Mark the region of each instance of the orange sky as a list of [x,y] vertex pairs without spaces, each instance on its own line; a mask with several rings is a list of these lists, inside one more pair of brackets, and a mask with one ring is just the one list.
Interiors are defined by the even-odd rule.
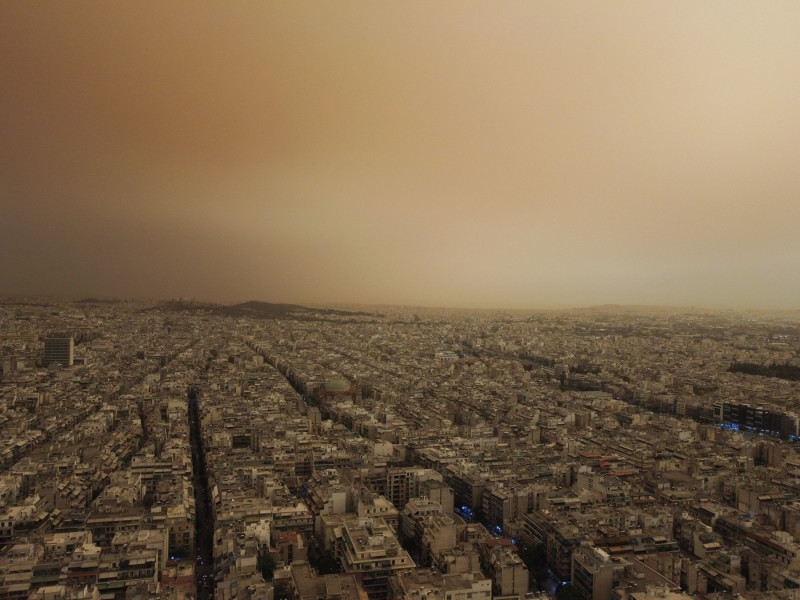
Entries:
[[612,303],[798,308],[800,300],[800,2],[790,1],[458,2],[39,2],[9,0],[0,6],[0,293],[81,296],[188,297],[218,301],[354,302],[473,307],[537,308]]

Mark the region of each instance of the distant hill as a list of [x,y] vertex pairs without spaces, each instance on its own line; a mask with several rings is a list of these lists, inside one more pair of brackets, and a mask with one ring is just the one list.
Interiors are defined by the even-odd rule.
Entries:
[[85,298],[74,301],[75,304],[119,304],[125,302],[120,299],[107,299],[95,298],[89,297],[91,298]]
[[155,306],[144,310],[146,311],[179,312],[187,312],[212,314],[224,316],[264,319],[328,320],[332,317],[352,317],[361,316],[374,317],[374,314],[358,311],[348,311],[333,309],[313,308],[294,304],[272,303],[260,301],[252,301],[231,305],[226,305],[180,300],[161,301]]
[[243,303],[227,306],[221,306],[216,309],[217,314],[236,316],[247,316],[259,318],[284,318],[302,316],[375,316],[369,313],[358,311],[348,311],[333,309],[312,308],[293,304],[271,303],[260,301],[249,301]]

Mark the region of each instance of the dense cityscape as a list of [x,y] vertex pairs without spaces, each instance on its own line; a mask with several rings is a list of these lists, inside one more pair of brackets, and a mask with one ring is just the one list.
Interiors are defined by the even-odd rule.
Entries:
[[800,176],[800,1],[698,1],[269,0],[125,2],[5,0],[0,2],[0,561],[0,600],[800,600]]
[[354,599],[487,599],[630,600],[744,597],[794,599],[800,584],[800,409],[800,317],[797,312],[715,312],[692,308],[601,307],[558,311],[477,311],[400,307],[314,308],[253,302],[230,306],[175,300],[163,302],[5,298],[0,313],[0,598],[75,599],[79,598]]

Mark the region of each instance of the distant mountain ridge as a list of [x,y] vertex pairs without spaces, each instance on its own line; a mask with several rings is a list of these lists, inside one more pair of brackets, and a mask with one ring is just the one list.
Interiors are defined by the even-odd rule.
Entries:
[[125,301],[121,299],[109,298],[99,298],[89,297],[74,301],[75,304],[117,304],[125,302]]
[[277,319],[321,320],[327,317],[337,316],[341,317],[364,316],[372,317],[376,316],[367,312],[305,307],[301,305],[280,303],[272,303],[261,301],[249,301],[232,305],[225,305],[179,299],[175,300],[162,301],[145,311],[188,312],[207,312],[222,316]]

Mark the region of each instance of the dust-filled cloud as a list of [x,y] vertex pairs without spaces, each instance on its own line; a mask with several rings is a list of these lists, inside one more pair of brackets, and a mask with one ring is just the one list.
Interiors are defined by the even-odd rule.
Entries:
[[707,2],[401,2],[113,3],[76,1],[68,3],[7,2],[0,5],[0,237],[2,293],[155,297],[179,296],[221,301],[256,299],[312,303],[347,302],[489,307],[545,307],[619,303],[749,307],[798,307],[800,279],[793,274],[800,261],[800,176],[795,162],[800,150],[800,5],[794,2],[747,3]]

